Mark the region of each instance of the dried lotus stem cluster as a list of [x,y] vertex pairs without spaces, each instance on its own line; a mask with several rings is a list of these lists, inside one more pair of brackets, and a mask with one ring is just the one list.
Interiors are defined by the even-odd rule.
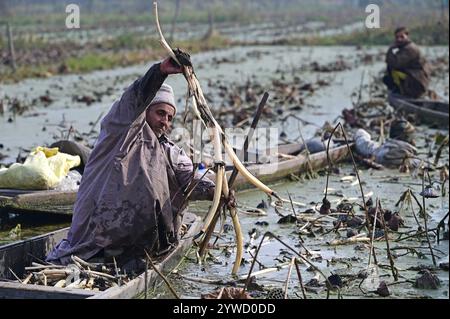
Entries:
[[[228,142],[221,127],[214,118],[211,112],[198,80],[196,76],[192,65],[188,59],[183,59],[183,55],[180,56],[180,50],[177,55],[172,49],[163,36],[159,22],[157,5],[154,1],[154,9],[156,24],[159,36],[159,41],[170,57],[181,66],[188,85],[188,93],[191,98],[193,111],[202,122],[205,127],[209,129],[210,137],[214,147],[214,157],[216,176],[216,186],[212,204],[206,217],[204,225],[199,236],[204,235],[210,224],[219,206],[222,193],[225,199],[229,199],[229,188],[225,173],[225,164],[222,157],[222,145],[227,155],[229,156],[237,170],[252,184],[267,194],[281,200],[275,192],[260,181],[249,172],[241,162]],[[234,275],[238,271],[242,257],[243,249],[243,239],[237,212],[235,208],[229,207],[230,213],[236,234],[237,250],[236,258],[232,272]]]
[[24,267],[27,273],[25,279],[21,280],[22,284],[50,286],[61,288],[72,288],[96,291],[102,291],[112,287],[124,285],[132,279],[129,276],[121,271],[115,264],[110,266],[103,264],[97,264],[89,263],[76,256],[72,256],[72,263],[66,266],[56,265],[46,265],[33,262],[30,267]]

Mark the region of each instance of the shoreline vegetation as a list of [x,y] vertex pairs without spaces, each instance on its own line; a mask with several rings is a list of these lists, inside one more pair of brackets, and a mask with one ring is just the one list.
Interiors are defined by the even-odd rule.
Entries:
[[[145,46],[137,43],[131,46],[124,43],[122,47],[116,47],[122,40],[136,42],[131,35],[108,43],[104,43],[94,46],[89,46],[89,49],[70,42],[56,45],[51,48],[47,46],[41,50],[49,51],[54,55],[42,57],[39,49],[33,48],[35,57],[29,57],[36,63],[31,63],[19,64],[14,73],[10,68],[4,68],[0,73],[0,83],[6,83],[17,82],[29,78],[47,78],[55,75],[78,74],[129,66],[147,62],[153,60],[161,59],[165,53],[156,40],[151,40],[147,42]],[[206,40],[174,41],[174,47],[180,47],[192,54],[205,51],[230,47],[232,43],[224,37],[220,36],[214,36]],[[108,46],[112,43],[112,47]]]
[[[330,36],[314,37],[310,37],[303,39],[294,39],[282,40],[274,44],[297,45],[322,46],[388,46],[392,43],[394,26],[392,29],[366,30],[362,32],[360,31],[344,34],[339,34]],[[414,42],[421,46],[442,46],[449,45],[449,27],[448,20],[445,24],[435,23],[426,24],[415,26],[409,29]]]
[[[46,15],[26,18],[22,16],[14,17],[13,29],[17,27],[17,36],[13,36],[17,69],[12,71],[7,38],[0,32],[0,83],[13,83],[29,78],[42,78],[67,74],[79,74],[134,65],[162,58],[165,54],[154,35],[141,30],[153,30],[149,15],[138,15],[132,20],[124,16],[120,19],[120,15],[106,14],[95,28],[95,15],[88,15],[83,25],[83,30],[78,30],[77,39],[63,37],[65,30],[55,29],[60,17],[49,15],[45,25],[46,30],[30,32],[33,27],[37,27]],[[261,15],[250,16],[232,8],[228,11],[214,14],[214,22],[209,21],[209,30],[206,11],[198,12],[188,11],[181,14],[177,21],[179,29],[181,23],[203,23],[205,34],[186,40],[170,41],[174,48],[178,47],[192,54],[212,50],[218,50],[238,46],[261,45],[328,46],[350,46],[367,47],[379,45],[388,47],[392,41],[392,33],[397,25],[391,17],[394,13],[383,19],[381,29],[370,29],[341,32],[334,34],[318,33],[325,30],[337,30],[340,26],[353,24],[357,21],[365,21],[360,11],[351,11],[354,15],[349,17],[340,12],[338,17],[329,12],[322,14],[310,12],[310,17],[303,16],[295,18],[291,15],[281,22],[270,22],[280,14],[275,12],[268,20],[261,20]],[[408,22],[413,40],[420,45],[433,46],[449,44],[449,32],[448,15],[423,14]],[[221,33],[216,23],[224,23],[237,29],[254,24],[255,28],[268,29],[278,27],[277,32],[282,31],[280,24],[292,23],[293,26],[305,25],[309,22],[321,22],[325,24],[322,29],[311,32],[305,29],[306,35],[299,31],[287,32],[276,37],[242,41]],[[163,17],[167,31],[171,29],[171,11],[166,10]],[[100,35],[89,37],[82,33],[89,30],[99,30]],[[8,20],[0,16],[0,27]],[[142,28],[138,33],[135,28]]]

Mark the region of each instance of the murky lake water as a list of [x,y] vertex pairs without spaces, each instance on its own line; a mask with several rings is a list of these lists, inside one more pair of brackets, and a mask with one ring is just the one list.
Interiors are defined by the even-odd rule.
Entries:
[[[361,31],[365,28],[364,23],[360,22],[351,23],[338,28],[327,27],[326,23],[319,21],[313,21],[306,23],[299,23],[288,21],[272,22],[251,24],[247,24],[228,22],[215,24],[215,29],[221,35],[232,41],[250,41],[269,42],[283,39],[328,36],[340,34],[346,34],[357,31]],[[120,36],[127,36],[134,35],[154,39],[154,35],[149,34],[149,25],[145,25],[109,28],[98,27],[94,29],[87,29],[73,30],[67,33],[67,29],[49,31],[26,27],[16,27],[16,37],[24,39],[35,38],[52,43],[60,43],[66,41],[82,44],[110,39],[114,39]],[[209,24],[177,23],[173,38],[182,41],[202,38],[209,30]],[[162,27],[168,30],[169,26]]]
[[[352,95],[360,86],[363,73],[365,74],[363,83],[368,85],[372,78],[384,69],[384,62],[378,58],[371,64],[361,64],[361,55],[370,54],[381,57],[385,48],[372,48],[361,51],[351,47],[269,47],[257,46],[209,52],[193,56],[194,65],[198,66],[196,72],[206,95],[212,98],[212,106],[222,103],[215,87],[208,87],[206,83],[220,81],[224,85],[257,81],[262,83],[272,97],[271,79],[278,79],[283,75],[287,81],[296,75],[304,82],[315,83],[319,80],[326,80],[329,85],[316,90],[314,94],[305,98],[305,107],[297,114],[304,120],[318,125],[301,125],[302,133],[305,138],[311,137],[319,126],[326,121],[333,122],[341,113],[342,109],[352,107]],[[54,77],[47,79],[30,79],[11,85],[0,85],[0,97],[8,96],[29,102],[47,94],[55,101],[46,107],[38,103],[28,112],[9,123],[10,112],[0,117],[0,144],[4,145],[0,152],[7,156],[2,163],[14,162],[20,148],[29,149],[38,145],[48,144],[66,135],[71,125],[80,133],[91,131],[93,122],[101,115],[107,112],[112,103],[133,80],[145,72],[149,64],[92,73],[81,76],[75,75]],[[351,245],[334,248],[326,243],[340,236],[334,233],[323,236],[318,232],[314,238],[305,238],[305,246],[317,252],[316,265],[327,275],[340,274],[346,284],[341,291],[344,298],[356,297],[361,299],[362,293],[358,287],[360,280],[349,280],[361,270],[367,268],[368,249],[362,245]],[[383,207],[393,210],[395,203],[408,186],[416,193],[421,191],[420,179],[401,175],[396,171],[388,170],[377,172],[367,170],[361,172],[365,193],[373,192],[372,198],[380,198]],[[261,234],[270,230],[292,246],[298,245],[299,238],[295,225],[280,225],[276,223],[279,218],[270,208],[266,217],[252,217],[244,214],[240,215],[245,241],[250,242],[248,232],[255,227]],[[230,279],[234,253],[229,256],[218,250],[213,250],[212,254],[218,259],[214,262],[209,261],[201,266],[192,261],[183,263],[178,273],[191,277]],[[274,186],[275,190],[285,198],[288,192],[293,195],[293,200],[305,203],[307,207],[298,210],[302,211],[322,201],[326,178],[322,177],[311,181],[285,183]],[[448,298],[448,272],[441,271],[436,272],[442,281],[441,288],[433,291],[417,290],[407,280],[414,280],[418,271],[401,271],[400,283],[389,287],[394,298],[417,297]],[[330,187],[335,189],[330,196],[333,207],[345,196],[357,202],[361,202],[358,187],[340,182],[340,178],[351,173],[351,167],[345,165],[340,176],[331,177]],[[258,259],[266,267],[280,264],[291,257],[278,242],[271,240],[263,248]],[[200,293],[210,292],[216,287],[186,280],[178,280],[174,275],[170,278],[177,283],[177,288],[185,298],[197,298]],[[315,60],[323,66],[341,57],[353,67],[349,70],[330,73],[313,72],[307,68]],[[448,195],[443,199],[430,200],[427,207],[432,219],[430,229],[448,212]],[[285,268],[258,278],[258,283],[268,287],[283,287],[288,272]],[[376,279],[392,283],[386,258],[384,241],[377,242],[380,273]],[[166,81],[173,86],[179,103],[179,109],[183,109],[186,84],[182,76],[172,76]],[[254,207],[266,197],[258,191],[247,191],[238,194],[239,204]],[[421,264],[431,265],[430,259],[419,259],[415,256],[400,257],[396,265],[400,270]],[[299,135],[298,122],[293,120],[277,127],[293,140]],[[83,103],[74,102],[73,97],[84,95],[93,96],[95,92],[103,93],[101,100],[88,106]],[[442,79],[434,79],[434,88],[442,95],[448,94],[448,75]],[[300,292],[294,269],[290,281],[289,298],[296,298]],[[427,48],[425,54],[429,56],[448,55],[448,48]],[[411,213],[407,212],[406,216],[406,231],[417,228]],[[444,241],[435,247],[445,253],[437,256],[448,259],[448,241]],[[309,281],[316,274],[306,271],[306,266],[302,264],[301,269],[304,282]],[[208,203],[191,205],[191,211],[204,213]],[[324,298],[325,292],[319,288],[317,293],[308,292],[308,298]],[[226,244],[232,241],[232,231],[217,243]],[[239,271],[240,276],[247,274],[250,264],[244,264]],[[254,224],[258,221],[266,221],[270,225],[264,228]],[[170,297],[161,286],[155,294]],[[262,119],[259,127],[275,125]],[[330,225],[334,218],[324,218],[324,225]],[[394,175],[401,179],[394,183],[388,181]],[[364,291],[377,289],[377,284],[373,283],[372,287],[366,287]],[[413,246],[426,246],[424,242],[416,241]],[[36,234],[23,232],[26,237]],[[229,62],[216,64],[226,58]],[[7,237],[8,230],[0,236]],[[251,258],[247,252],[243,258]],[[37,230],[43,232],[49,229],[45,228]],[[404,246],[413,244],[404,241]],[[260,237],[253,242],[259,244]],[[269,98],[269,105],[275,106]]]
[[[351,65],[359,61],[358,57],[366,53],[379,54],[384,49],[376,48],[360,51],[352,47],[276,47],[249,47],[209,52],[195,55],[192,60],[197,67],[197,75],[204,88],[205,94],[213,99],[212,107],[221,101],[214,90],[207,87],[207,81],[220,81],[225,85],[233,83],[244,83],[248,80],[257,81],[265,85],[269,94],[273,93],[269,82],[280,77],[276,70],[283,70],[287,78],[292,77],[291,71],[304,82],[316,82],[322,78],[331,84],[319,90],[305,100],[307,107],[301,113],[301,119],[321,125],[326,121],[333,121],[341,112],[343,108],[350,108],[352,104],[351,94],[359,88],[363,71],[365,74],[364,83],[371,81],[371,77],[384,69],[384,62],[356,66],[350,70],[334,73],[317,73],[309,71],[299,71],[304,67],[315,61],[324,65],[332,62],[341,57]],[[53,101],[47,108],[40,102],[35,103],[31,110],[22,116],[18,116],[10,123],[11,114],[7,112],[4,116],[0,116],[0,143],[4,145],[0,152],[7,156],[0,163],[10,163],[15,161],[20,148],[29,149],[38,145],[49,144],[66,136],[71,126],[81,133],[89,133],[99,116],[106,114],[114,100],[121,96],[122,91],[138,77],[144,73],[148,66],[140,65],[130,67],[98,72],[82,75],[55,76],[48,79],[31,79],[8,85],[0,85],[0,97],[16,97],[27,105],[43,96],[49,96]],[[180,109],[184,109],[184,97],[186,89],[185,80],[180,76],[172,76],[166,81],[173,86]],[[88,105],[74,101],[74,97],[87,95],[94,98],[96,94],[101,95],[101,100]],[[298,121],[285,122],[286,133],[298,136]],[[431,56],[448,52],[447,48],[430,48],[426,53]],[[302,129],[305,138],[310,137],[317,127],[307,125]],[[437,90],[443,93],[448,85],[448,78],[437,86]],[[217,64],[214,62],[225,58],[232,62]],[[257,58],[253,57],[254,52],[261,52]],[[98,122],[95,129],[99,128]]]
[[[387,256],[385,240],[375,243],[379,274],[369,276],[361,287],[368,294],[364,295],[358,287],[362,280],[358,278],[358,273],[368,268],[369,245],[360,243],[341,246],[334,246],[329,244],[332,240],[346,238],[346,228],[336,233],[324,234],[331,227],[335,217],[323,218],[324,233],[316,232],[314,237],[302,235],[305,247],[315,252],[314,263],[327,277],[333,274],[341,276],[344,285],[341,289],[341,297],[346,298],[381,298],[375,294],[367,292],[376,290],[380,282],[394,283]],[[213,257],[203,264],[198,264],[194,251],[189,254],[187,259],[178,269],[177,273],[195,280],[182,279],[176,274],[172,274],[170,278],[179,293],[185,298],[198,298],[200,294],[209,293],[219,288],[219,285],[200,283],[194,279],[233,281],[231,271],[235,256],[234,251],[234,234],[231,230],[216,242],[222,249],[209,250]],[[406,270],[421,265],[433,266],[431,258],[428,254],[425,259],[411,255],[399,257],[406,250],[395,250],[401,247],[424,247],[418,251],[429,253],[425,239],[399,242],[391,240],[398,238],[399,234],[391,234],[390,247],[398,257],[395,261],[395,265],[400,271],[399,283],[388,287],[391,293],[390,298],[448,298],[449,280],[448,271],[440,270],[435,272],[441,281],[441,287],[436,290],[415,289],[412,284],[419,275],[417,270]],[[397,170],[387,170],[379,171],[365,170],[360,172],[365,194],[371,194],[372,200],[379,198],[384,209],[396,210],[395,205],[403,192],[410,188],[416,194],[421,192],[420,180],[404,174],[399,174]],[[245,244],[258,245],[264,233],[270,231],[296,250],[304,251],[299,244],[299,226],[292,224],[276,224],[280,218],[272,208],[268,208],[266,216],[260,217],[239,214]],[[264,286],[265,292],[252,291],[255,297],[264,298],[269,288],[284,288],[288,272],[287,266],[279,267],[294,257],[294,253],[274,239],[266,239],[262,247],[257,259],[265,268],[280,267],[278,271],[256,276],[257,283]],[[284,198],[291,194],[293,201],[305,203],[305,208],[296,207],[297,214],[304,212],[309,208],[320,207],[327,178],[321,177],[317,179],[273,185],[273,189]],[[352,166],[346,165],[341,168],[341,174],[330,176],[329,199],[335,208],[340,201],[345,199],[355,203],[362,203],[359,186],[348,182],[340,182],[341,178],[353,172]],[[449,210],[449,199],[448,194],[443,198],[427,200],[427,211],[430,215],[429,229],[434,228]],[[267,200],[266,196],[258,191],[252,190],[237,194],[239,206],[255,207],[263,200]],[[288,298],[298,298],[302,295],[295,269],[293,268],[289,283]],[[401,233],[418,229],[411,210],[402,213],[406,227],[398,229]],[[439,262],[448,262],[448,239],[432,246],[443,253],[435,253]],[[300,269],[305,284],[318,274],[313,271],[308,271],[308,265],[302,264]],[[324,298],[327,290],[322,286],[316,291],[308,290],[307,298]],[[162,283],[154,292],[155,297],[173,298]],[[237,276],[245,278],[249,272],[251,263],[242,264]],[[190,210],[205,214],[206,205],[195,205]],[[260,236],[251,241],[249,231],[256,228]],[[292,211],[288,203],[282,212],[285,216]],[[363,218],[365,212],[355,207],[356,214]],[[249,252],[245,252],[243,258],[249,262],[252,258]],[[313,219],[321,216],[317,213],[311,215],[300,215]],[[338,298],[337,292],[333,292],[330,298]],[[263,269],[256,264],[253,272]],[[269,226],[262,226],[258,223],[267,222]],[[398,177],[399,181],[393,181],[392,177]],[[227,224],[232,224],[228,217]],[[320,281],[325,281],[321,276]]]

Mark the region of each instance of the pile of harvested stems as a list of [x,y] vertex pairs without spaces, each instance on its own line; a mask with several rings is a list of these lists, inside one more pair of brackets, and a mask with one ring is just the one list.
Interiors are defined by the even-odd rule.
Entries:
[[[208,130],[214,146],[214,155],[216,179],[216,186],[212,204],[206,218],[201,232],[198,237],[204,236],[210,226],[214,216],[218,210],[221,202],[222,194],[225,201],[229,200],[230,192],[228,182],[225,175],[225,165],[222,155],[222,145],[226,153],[232,161],[235,167],[250,183],[270,196],[273,196],[282,202],[280,197],[271,189],[265,185],[250,173],[242,163],[227,140],[223,130],[214,118],[207,103],[191,63],[180,60],[164,38],[159,23],[157,4],[158,3],[154,2],[154,10],[157,28],[160,39],[160,42],[169,55],[175,61],[180,65],[188,84],[188,95],[191,99],[193,112]],[[236,274],[239,268],[242,257],[243,245],[242,235],[238,215],[234,206],[228,205],[236,235],[237,252],[232,274]]]
[[131,280],[127,274],[120,274],[120,270],[116,264],[109,265],[107,264],[97,264],[89,263],[76,256],[72,256],[73,263],[66,266],[50,264],[46,265],[33,262],[30,267],[24,267],[27,273],[25,279],[21,280],[16,276],[17,280],[24,284],[51,286],[61,288],[72,288],[98,291],[102,291],[115,286],[119,286]]

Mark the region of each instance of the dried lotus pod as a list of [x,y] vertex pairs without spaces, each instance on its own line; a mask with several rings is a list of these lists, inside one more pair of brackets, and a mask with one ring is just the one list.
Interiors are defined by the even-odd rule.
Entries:
[[327,215],[331,213],[331,203],[326,199],[328,198],[323,198],[322,204],[319,211],[321,215]]
[[226,287],[215,291],[211,293],[201,295],[201,299],[252,299],[252,297],[246,292],[241,288],[230,287]]

